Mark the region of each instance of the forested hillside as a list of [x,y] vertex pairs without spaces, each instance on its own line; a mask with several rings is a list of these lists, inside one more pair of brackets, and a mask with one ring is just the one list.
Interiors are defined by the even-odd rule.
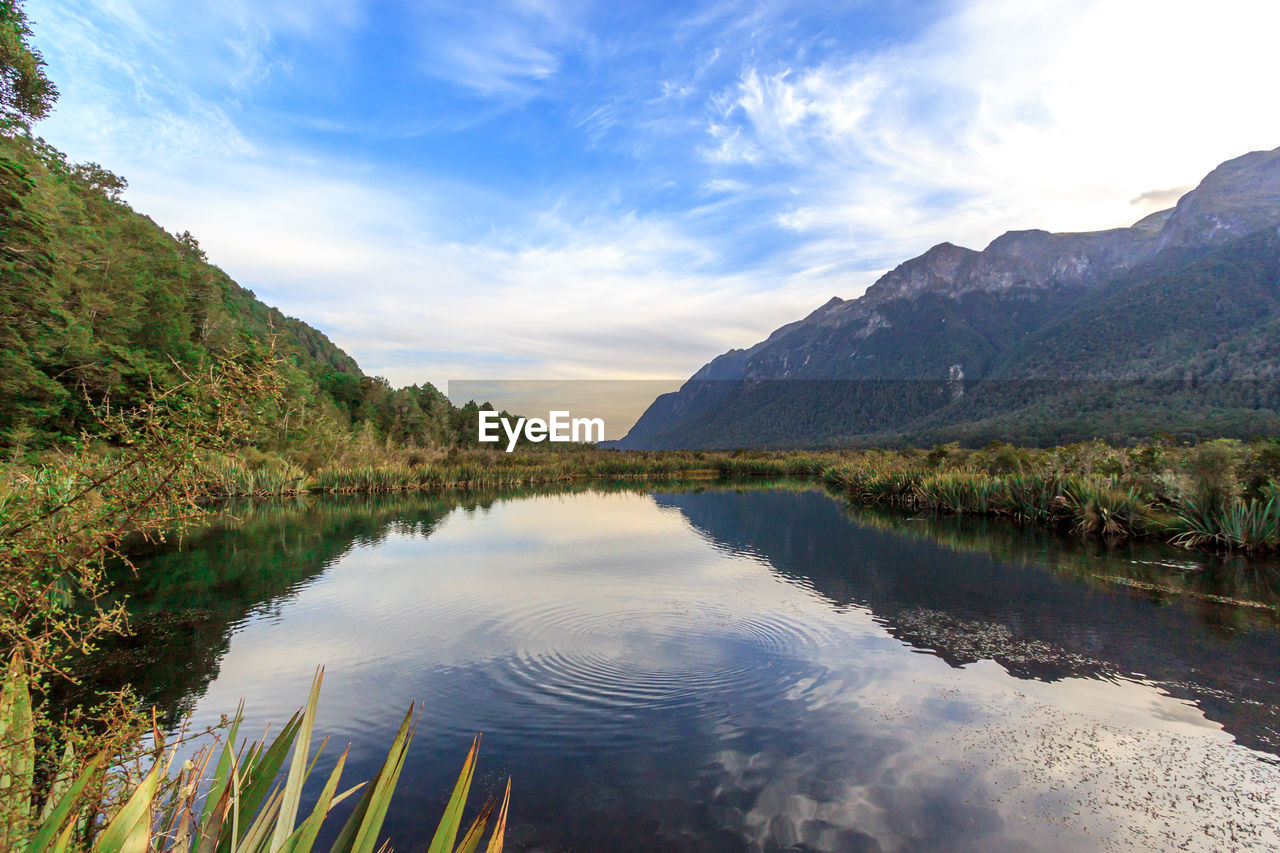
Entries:
[[178,380],[183,370],[251,348],[272,346],[286,361],[288,396],[296,422],[282,428],[302,429],[318,419],[345,427],[370,424],[378,433],[403,443],[434,444],[446,440],[451,406],[430,384],[393,391],[383,379],[365,376],[353,359],[317,330],[266,305],[207,260],[192,234],[171,235],[119,198],[125,181],[96,164],[77,165],[18,125],[0,137],[0,422],[4,441],[45,444],[93,427],[89,405],[109,398],[122,406],[138,402],[153,384],[164,387]]
[[475,412],[456,409],[430,384],[393,390],[383,378],[364,375],[353,359],[317,330],[266,305],[207,260],[194,235],[172,235],[122,200],[126,180],[95,163],[75,164],[31,131],[32,125],[52,110],[58,91],[44,75],[42,59],[26,44],[29,31],[18,7],[4,1],[5,25],[0,33],[0,339],[0,444],[21,450],[49,446],[96,427],[92,409],[109,400],[113,406],[134,406],[155,388],[169,387],[195,368],[257,349],[271,349],[282,361],[286,393],[278,435],[261,438],[273,444],[307,443],[321,433],[331,440],[355,434],[419,447],[469,441]]

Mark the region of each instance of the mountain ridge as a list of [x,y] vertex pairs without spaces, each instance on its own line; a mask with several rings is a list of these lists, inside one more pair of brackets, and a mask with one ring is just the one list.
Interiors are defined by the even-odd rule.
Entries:
[[[1171,208],[1147,215],[1127,227],[1088,232],[1009,231],[977,251],[944,242],[886,272],[856,300],[833,299],[751,347],[728,351],[700,368],[680,390],[655,401],[618,446],[626,448],[833,445],[906,437],[926,421],[937,425],[940,410],[951,410],[953,427],[961,427],[963,411],[955,395],[994,394],[994,383],[1028,380],[1123,381],[1154,379],[1189,381],[1198,377],[1270,379],[1277,370],[1244,371],[1250,353],[1231,352],[1231,333],[1212,317],[1230,313],[1242,338],[1264,342],[1253,326],[1268,327],[1280,317],[1280,303],[1275,297],[1280,267],[1269,244],[1280,224],[1280,150],[1251,152],[1217,166]],[[885,400],[885,417],[873,418],[875,407],[849,389],[828,388],[826,398],[814,391],[763,387],[798,380],[822,382],[923,382],[907,393],[923,395],[913,407]],[[1194,334],[1195,319],[1167,308],[1177,302],[1198,305],[1219,338]],[[1072,349],[1068,335],[1130,359],[1103,367],[1098,358]],[[1243,316],[1229,307],[1230,294],[1217,291],[1225,281],[1236,282],[1258,316]],[[716,414],[737,408],[748,426],[770,421],[761,441]],[[1135,346],[1135,339],[1163,335],[1183,341],[1181,349],[1149,345]],[[1164,418],[1169,429],[1216,427],[1192,418]],[[838,409],[828,417],[805,415],[807,426],[797,422],[805,405]],[[1253,426],[1270,429],[1276,412],[1257,406]],[[1202,363],[1213,351],[1233,365],[1230,370]],[[1143,312],[1170,327],[1142,326]],[[1107,327],[1121,337],[1106,341],[1095,332]],[[863,397],[891,393],[865,384]],[[1051,366],[1036,354],[1041,350],[1058,354]],[[1120,309],[1135,316],[1119,323],[1111,314]],[[1146,416],[1138,418],[1142,429],[1154,428]],[[714,436],[711,423],[718,423],[724,435]],[[1151,361],[1158,350],[1166,363]]]

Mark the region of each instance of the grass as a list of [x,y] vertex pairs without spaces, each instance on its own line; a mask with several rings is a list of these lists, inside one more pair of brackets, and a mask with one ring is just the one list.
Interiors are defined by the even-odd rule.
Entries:
[[491,488],[554,483],[578,480],[636,479],[655,480],[683,478],[691,476],[815,476],[832,457],[795,454],[737,456],[730,454],[662,454],[582,451],[568,454],[539,453],[508,454],[479,451],[416,464],[400,461],[385,461],[373,464],[320,467],[308,473],[283,459],[255,467],[233,457],[216,458],[205,468],[209,493],[223,498],[282,496],[317,492],[336,494]]
[[855,503],[942,514],[999,517],[1114,540],[1136,537],[1159,538],[1181,546],[1265,552],[1280,548],[1280,499],[1276,499],[1276,442],[1213,441],[1190,447],[1151,445],[1119,449],[1097,442],[1040,450],[993,444],[978,451],[952,445],[927,451],[912,449],[809,452],[722,451],[619,451],[576,448],[568,451],[528,450],[511,453],[483,450],[403,454],[391,450],[367,464],[335,464],[308,471],[285,459],[271,457],[252,466],[234,457],[216,460],[208,466],[209,492],[225,498],[277,496],[312,493],[365,494],[557,484],[595,480],[666,480],[694,477],[801,477],[822,481]]
[[1179,509],[1177,526],[1179,531],[1173,539],[1174,543],[1189,547],[1206,546],[1253,551],[1275,550],[1280,547],[1280,497],[1272,496],[1266,500],[1257,499],[1224,501],[1207,498],[1191,498]]
[[[358,794],[354,807],[330,849],[331,853],[375,853],[384,819],[417,724],[413,706],[408,709],[380,770],[371,781],[339,790],[348,752],[341,753],[309,811],[302,810],[302,791],[328,741],[311,750],[323,671],[317,671],[308,700],[270,742],[236,743],[243,708],[232,718],[221,750],[211,743],[173,772],[177,754],[156,730],[149,768],[130,776],[127,768],[109,767],[107,753],[79,758],[68,745],[50,782],[36,798],[34,715],[24,666],[16,655],[12,660],[0,694],[0,839],[5,849],[33,853],[120,853],[216,851],[231,853],[310,853],[333,808]],[[510,781],[495,817],[496,800],[488,800],[458,841],[477,759],[479,736],[475,738],[431,843],[428,853],[476,853],[487,830],[491,833],[484,853],[501,853],[510,798]],[[95,778],[114,775],[123,794],[110,808],[93,795]]]

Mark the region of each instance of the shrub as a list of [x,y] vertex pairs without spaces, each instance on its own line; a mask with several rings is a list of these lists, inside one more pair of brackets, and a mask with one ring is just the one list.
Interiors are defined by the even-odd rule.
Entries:
[[1192,493],[1197,500],[1213,504],[1226,504],[1237,492],[1235,472],[1241,454],[1239,441],[1229,439],[1220,439],[1197,444],[1186,458],[1185,467],[1191,479]]

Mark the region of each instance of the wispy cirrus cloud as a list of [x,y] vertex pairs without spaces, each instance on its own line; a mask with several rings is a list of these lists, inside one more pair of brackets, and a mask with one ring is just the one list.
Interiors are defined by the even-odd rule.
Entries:
[[514,0],[492,7],[453,3],[423,4],[415,13],[420,35],[422,68],[430,75],[484,95],[529,96],[536,92],[539,84],[556,75],[561,69],[561,50],[572,38],[581,36],[570,11],[555,4]]

